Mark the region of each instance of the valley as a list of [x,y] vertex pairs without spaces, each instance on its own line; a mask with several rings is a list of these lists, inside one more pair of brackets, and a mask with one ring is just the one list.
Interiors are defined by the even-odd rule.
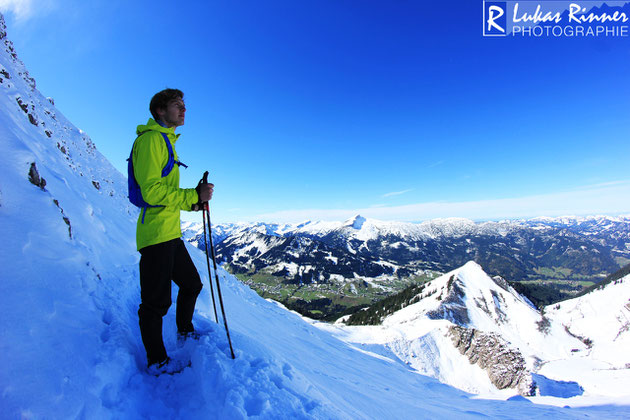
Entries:
[[[566,299],[599,282],[630,260],[630,217],[602,216],[546,218],[476,223],[467,219],[439,219],[418,223],[388,222],[357,216],[343,222],[309,222],[293,225],[268,224],[262,223],[217,225],[214,241],[219,259],[224,267],[265,298],[270,298],[310,318],[331,321],[395,294],[410,286],[424,283],[471,260],[477,262],[492,276],[498,276],[508,281],[538,307]],[[205,248],[197,225],[187,225],[184,230],[185,238],[199,248]]]

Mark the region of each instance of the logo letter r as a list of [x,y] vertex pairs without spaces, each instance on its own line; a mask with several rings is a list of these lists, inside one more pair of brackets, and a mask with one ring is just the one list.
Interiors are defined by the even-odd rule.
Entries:
[[[503,9],[497,6],[493,5],[488,8],[487,31],[489,32],[493,28],[497,29],[503,33],[505,33],[505,29],[498,25],[495,20],[501,17],[505,13]],[[499,13],[495,15],[495,12]]]

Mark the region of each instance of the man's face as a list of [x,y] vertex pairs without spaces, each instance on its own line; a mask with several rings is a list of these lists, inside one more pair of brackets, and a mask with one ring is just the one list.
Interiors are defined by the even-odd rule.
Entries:
[[186,108],[184,103],[182,99],[176,99],[171,101],[170,101],[165,109],[159,109],[158,114],[163,123],[164,123],[169,127],[178,127],[184,125]]

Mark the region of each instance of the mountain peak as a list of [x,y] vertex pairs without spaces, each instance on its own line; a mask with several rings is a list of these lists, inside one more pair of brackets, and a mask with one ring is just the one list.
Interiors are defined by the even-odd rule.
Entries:
[[362,226],[366,222],[366,218],[362,217],[362,216],[357,214],[357,215],[352,218],[347,220],[344,224],[345,226],[349,226],[356,230],[361,230]]
[[427,283],[423,293],[423,297],[419,302],[404,309],[393,315],[388,322],[397,323],[417,318],[421,314],[432,320],[447,320],[456,325],[475,328],[487,331],[500,332],[509,336],[515,336],[515,322],[527,322],[530,327],[535,330],[535,322],[540,319],[540,314],[521,296],[507,284],[500,284],[487,275],[480,265],[473,261],[470,261],[463,266]]
[[476,262],[472,260],[471,260],[466,263],[459,269],[459,273],[481,273],[486,274],[482,267]]

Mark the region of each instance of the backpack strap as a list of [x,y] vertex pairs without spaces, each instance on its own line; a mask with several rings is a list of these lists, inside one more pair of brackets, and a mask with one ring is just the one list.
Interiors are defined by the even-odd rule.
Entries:
[[[174,151],[173,150],[172,145],[166,133],[161,132],[167,148],[168,152],[168,158],[166,166],[162,170],[161,176],[166,177],[172,170],[175,164],[188,168],[188,166],[182,162],[175,159]],[[152,130],[147,130],[138,134],[136,141],[140,136]],[[132,151],[133,153],[133,146]]]
[[161,133],[165,141],[168,151],[168,160],[166,165],[162,171],[162,177],[166,177],[172,170],[175,164],[176,164],[185,168],[188,166],[179,161],[175,160],[173,148],[171,143],[166,133]]
[[144,206],[142,209],[142,218],[141,223],[144,224],[145,217],[148,206]]

